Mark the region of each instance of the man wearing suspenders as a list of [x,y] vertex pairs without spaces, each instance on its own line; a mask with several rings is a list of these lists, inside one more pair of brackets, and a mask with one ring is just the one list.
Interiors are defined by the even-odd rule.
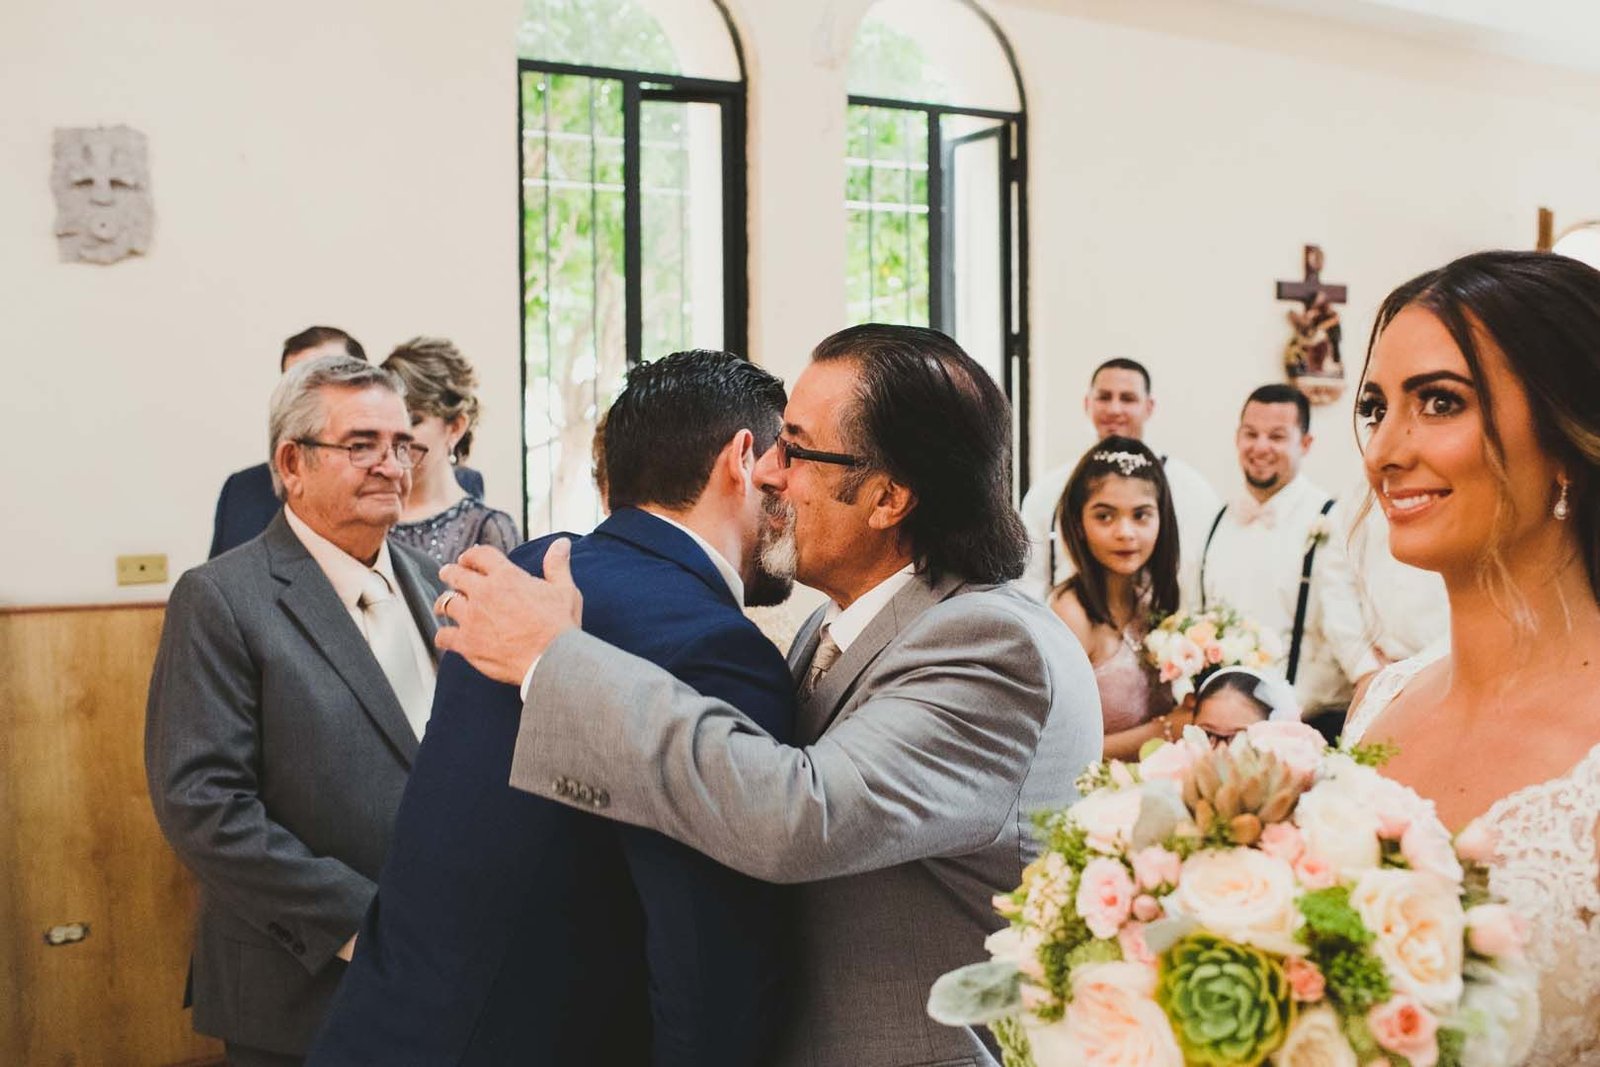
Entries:
[[1258,387],[1245,402],[1235,440],[1246,491],[1223,506],[1213,519],[1198,562],[1196,582],[1185,598],[1191,606],[1213,607],[1225,603],[1280,639],[1284,657],[1278,666],[1294,686],[1307,719],[1346,707],[1352,687],[1324,634],[1318,561],[1322,544],[1335,535],[1328,518],[1335,500],[1299,472],[1311,444],[1309,401],[1290,385],[1274,384]]

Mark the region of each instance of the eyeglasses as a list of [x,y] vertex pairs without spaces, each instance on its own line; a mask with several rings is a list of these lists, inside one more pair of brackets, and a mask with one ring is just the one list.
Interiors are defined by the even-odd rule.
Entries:
[[1222,733],[1208,728],[1200,727],[1202,731],[1213,746],[1218,745],[1228,745],[1236,735],[1238,731],[1231,731],[1227,733]]
[[411,441],[395,441],[390,444],[381,444],[371,441],[364,441],[351,444],[339,444],[319,441],[307,438],[299,438],[296,443],[304,446],[345,451],[352,466],[358,469],[371,469],[381,464],[385,456],[392,451],[397,465],[404,470],[410,470],[423,459],[428,451],[426,446]]
[[863,458],[847,454],[808,449],[794,444],[783,437],[779,435],[775,441],[781,469],[789,469],[795,460],[816,462],[851,467],[865,466],[866,462]]

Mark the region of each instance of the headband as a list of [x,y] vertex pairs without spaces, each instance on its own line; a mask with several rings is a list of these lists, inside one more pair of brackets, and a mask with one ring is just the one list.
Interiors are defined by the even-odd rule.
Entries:
[[1140,454],[1123,451],[1098,451],[1092,454],[1091,459],[1097,462],[1118,466],[1123,477],[1129,476],[1135,471],[1151,466],[1151,460],[1146,456]]
[[1248,668],[1235,666],[1220,669],[1211,674],[1199,687],[1196,694],[1197,703],[1218,680],[1230,674],[1244,675],[1254,680],[1255,684],[1251,695],[1270,709],[1269,721],[1301,721],[1301,708],[1293,687],[1279,675],[1261,672]]

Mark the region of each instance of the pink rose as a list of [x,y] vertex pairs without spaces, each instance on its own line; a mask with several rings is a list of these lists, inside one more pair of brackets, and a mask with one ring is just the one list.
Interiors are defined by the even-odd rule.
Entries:
[[1195,675],[1206,666],[1205,654],[1197,644],[1183,635],[1173,639],[1169,646],[1169,655],[1171,660],[1177,667],[1181,675]]
[[1153,891],[1164,885],[1175,886],[1179,879],[1182,861],[1178,855],[1160,846],[1148,846],[1132,857],[1134,874],[1141,888]]
[[1463,870],[1447,831],[1436,819],[1423,818],[1410,821],[1400,839],[1401,854],[1412,869],[1433,874],[1459,885],[1463,877]]
[[1225,657],[1225,653],[1221,646],[1216,644],[1212,644],[1205,647],[1205,657],[1208,664],[1215,665],[1220,665]]
[[1437,1034],[1437,1019],[1416,1000],[1404,994],[1400,994],[1368,1011],[1367,1021],[1374,1038],[1380,1046],[1406,1058],[1413,1067],[1434,1067],[1438,1057]]
[[1466,913],[1469,946],[1477,953],[1491,957],[1520,957],[1526,942],[1526,922],[1504,904],[1484,904],[1469,909]]
[[1147,945],[1144,934],[1144,924],[1140,922],[1129,922],[1121,928],[1117,936],[1125,960],[1142,964],[1153,965],[1158,961]]
[[1159,680],[1163,683],[1169,683],[1179,678],[1184,673],[1178,665],[1170,659],[1162,663],[1159,672]]
[[1134,899],[1132,910],[1133,917],[1139,921],[1145,923],[1151,922],[1163,914],[1163,910],[1156,898],[1148,894],[1142,894]]
[[1498,836],[1495,830],[1481,818],[1473,821],[1456,836],[1455,848],[1459,858],[1481,865],[1487,865],[1494,859],[1498,848]]
[[1261,850],[1292,865],[1303,854],[1305,847],[1304,837],[1297,827],[1287,821],[1267,825],[1263,830],[1257,845]]
[[1318,731],[1304,723],[1288,721],[1268,721],[1252,724],[1245,732],[1250,746],[1259,752],[1272,754],[1304,783],[1309,782],[1321,765],[1327,746],[1326,741]]
[[1112,938],[1129,917],[1136,886],[1122,862],[1106,858],[1095,858],[1088,863],[1080,876],[1076,902],[1077,913],[1084,919],[1091,933],[1098,938]]
[[1285,959],[1285,972],[1294,999],[1303,1002],[1314,1002],[1322,999],[1325,992],[1325,979],[1319,968],[1313,963],[1302,957],[1292,956]]
[[1140,774],[1145,781],[1168,780],[1181,786],[1187,779],[1194,765],[1201,756],[1206,754],[1208,746],[1193,745],[1186,738],[1175,742],[1162,744],[1143,758],[1140,763]]
[[1297,879],[1304,888],[1313,891],[1331,887],[1338,883],[1338,872],[1334,867],[1319,855],[1304,851],[1292,865]]

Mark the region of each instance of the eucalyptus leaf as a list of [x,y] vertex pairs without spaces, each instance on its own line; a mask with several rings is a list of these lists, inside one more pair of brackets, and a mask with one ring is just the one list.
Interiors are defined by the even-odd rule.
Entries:
[[989,1023],[1011,1014],[1021,1007],[1020,972],[1014,963],[1003,960],[991,960],[964,967],[941,976],[931,988],[927,1009],[929,1016],[939,1023],[950,1026],[975,1026]]

